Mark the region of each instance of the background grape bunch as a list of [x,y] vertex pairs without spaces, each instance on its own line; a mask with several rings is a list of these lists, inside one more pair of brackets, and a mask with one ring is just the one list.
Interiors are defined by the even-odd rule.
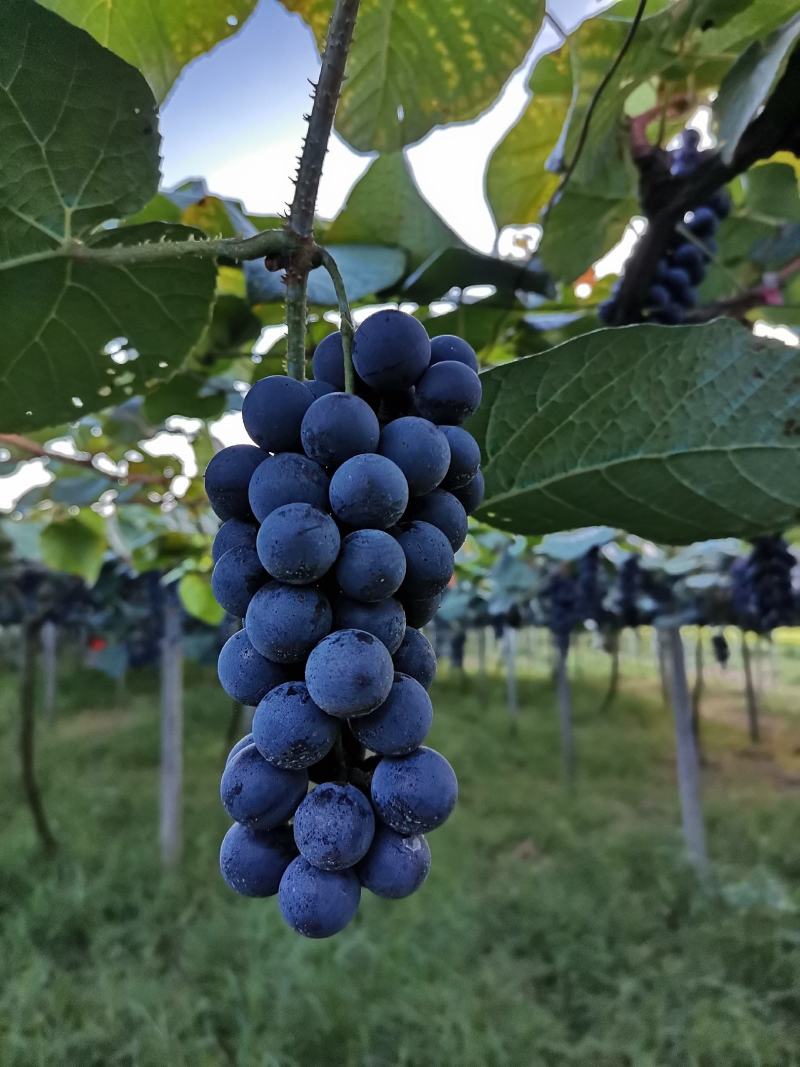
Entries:
[[353,347],[356,392],[346,393],[342,336],[334,332],[313,353],[313,382],[276,375],[257,381],[244,400],[243,422],[254,444],[229,446],[212,458],[205,475],[207,495],[222,524],[214,541],[212,587],[219,604],[244,622],[219,653],[218,673],[222,686],[233,699],[255,707],[252,731],[231,750],[221,781],[221,801],[234,822],[221,844],[221,875],[232,888],[245,896],[278,896],[280,911],[290,927],[309,937],[327,937],[341,930],[357,912],[362,885],[382,898],[402,898],[417,890],[428,875],[431,855],[424,835],[444,823],[457,801],[457,778],[444,756],[422,744],[433,719],[428,690],[437,668],[433,649],[419,628],[432,619],[453,572],[454,554],[466,537],[468,516],[484,498],[479,446],[461,424],[480,405],[481,391],[476,353],[457,336],[430,337],[414,317],[392,310],[375,313],[356,331]]
[[[683,222],[673,233],[666,252],[658,262],[642,310],[642,320],[668,325],[681,324],[697,303],[697,287],[703,282],[708,264],[717,251],[716,232],[720,223],[730,213],[731,203],[729,194],[722,188],[685,215]],[[692,174],[699,164],[702,154],[699,150],[699,134],[693,128],[682,131],[680,144],[669,153],[669,171],[674,178],[684,178]],[[623,281],[620,275],[611,297],[599,306],[598,314],[602,322],[610,324],[615,322],[616,306],[615,295]]]

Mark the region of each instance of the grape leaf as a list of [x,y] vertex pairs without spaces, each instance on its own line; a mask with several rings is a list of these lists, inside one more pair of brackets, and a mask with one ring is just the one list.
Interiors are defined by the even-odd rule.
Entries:
[[216,602],[210,586],[209,575],[205,575],[195,572],[190,572],[182,576],[178,584],[178,591],[182,604],[189,614],[211,626],[218,626],[225,616],[225,611]]
[[[125,266],[59,257],[0,269],[0,320],[5,324],[0,340],[0,426],[17,431],[56,424],[125,399],[148,383],[169,377],[183,362],[206,330],[214,296],[215,268],[209,259],[158,260]],[[93,243],[104,246],[170,237],[181,240],[196,231],[150,224],[107,232]]]
[[482,445],[487,496],[477,518],[507,531],[531,534],[604,523],[662,542],[685,543],[710,537],[747,536],[795,524],[800,510],[800,351],[758,337],[727,319],[691,327],[635,326],[586,334],[544,353],[483,372],[483,406],[468,426]]
[[731,161],[742,133],[765,101],[782,72],[790,52],[800,34],[800,14],[797,15],[765,40],[752,42],[734,64],[721,84],[718,95],[714,103],[714,110],[722,158],[727,164]]
[[432,255],[449,247],[463,247],[463,243],[438,215],[420,193],[402,153],[398,152],[381,156],[373,162],[351,191],[341,212],[332,222],[325,235],[325,243],[367,243],[401,247],[407,254],[409,267],[414,270]]
[[496,222],[499,227],[516,223],[535,222],[558,185],[558,175],[547,170],[546,165],[557,141],[569,107],[569,94],[551,94],[537,93],[518,121],[496,148],[490,159],[486,176],[486,195]]
[[549,212],[538,253],[546,269],[559,278],[570,283],[614,245],[622,236],[625,225],[639,209],[637,200],[629,197],[619,198],[595,194],[592,189],[571,183]]
[[104,46],[141,70],[159,101],[163,100],[183,67],[189,62],[235,32],[256,7],[256,0],[227,0],[223,5],[216,0],[104,0],[100,3],[91,3],[86,0],[41,0],[42,4],[89,33]]
[[75,257],[70,242],[80,241],[97,247],[190,236],[195,231],[155,224],[112,230],[97,229],[104,221],[137,212],[157,191],[159,164],[159,142],[154,98],[140,73],[97,43],[91,36],[29,0],[9,0],[0,12],[0,320],[4,323],[0,347],[0,426],[25,431],[71,420],[78,414],[124,399],[146,383],[169,377],[187,356],[206,328],[214,293],[215,268],[211,262],[190,259],[110,266]]
[[155,101],[142,76],[78,29],[29,0],[7,0],[0,12],[0,261],[54,247],[70,236],[79,236],[105,220],[135,212],[156,192],[159,173],[159,142]]
[[80,576],[89,584],[93,584],[99,575],[106,550],[105,519],[89,509],[82,509],[80,515],[50,524],[42,531],[39,542],[42,558],[46,565],[57,571]]
[[[461,0],[460,4],[420,3],[416,0],[362,0],[354,42],[347,64],[347,76],[336,116],[336,129],[356,150],[390,152],[420,139],[436,125],[473,118],[492,103],[511,74],[523,60],[541,26],[545,7],[544,0]],[[333,0],[282,0],[288,9],[301,15],[311,26],[320,48],[324,46]]]
[[518,291],[535,293],[550,296],[554,295],[552,282],[536,259],[531,262],[504,260],[464,248],[449,248],[430,257],[403,285],[403,296],[420,304],[441,298],[453,287],[464,288],[472,286],[492,285],[496,291],[485,300],[496,306],[518,307],[516,295]]

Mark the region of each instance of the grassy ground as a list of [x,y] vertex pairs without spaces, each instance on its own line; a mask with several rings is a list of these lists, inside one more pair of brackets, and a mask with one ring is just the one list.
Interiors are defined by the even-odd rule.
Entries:
[[714,892],[702,893],[682,864],[673,778],[671,724],[648,666],[632,664],[617,707],[602,719],[597,712],[603,681],[597,656],[581,653],[575,689],[581,781],[571,797],[560,783],[554,699],[544,676],[522,680],[519,730],[511,735],[500,679],[464,687],[453,677],[436,684],[433,745],[446,752],[460,773],[461,803],[447,827],[431,836],[434,864],[429,882],[416,897],[394,904],[365,896],[356,922],[329,942],[306,942],[284,928],[273,901],[247,901],[230,894],[216,875],[216,849],[226,824],[215,794],[228,707],[209,671],[190,676],[186,710],[186,853],[179,874],[159,874],[156,843],[157,701],[153,678],[139,676],[124,708],[110,707],[110,687],[100,676],[76,671],[63,682],[56,724],[40,728],[46,801],[64,848],[55,864],[40,859],[18,793],[13,748],[13,678],[0,678],[0,952],[0,1062],[4,1065],[263,1065],[267,1067],[470,1067],[546,1065],[699,1065],[783,1067],[800,1063],[800,851],[798,840],[800,718],[792,715],[792,686],[770,690],[771,727],[760,755],[747,744],[734,691],[714,675],[706,739],[711,762],[705,773],[709,834],[718,882]]

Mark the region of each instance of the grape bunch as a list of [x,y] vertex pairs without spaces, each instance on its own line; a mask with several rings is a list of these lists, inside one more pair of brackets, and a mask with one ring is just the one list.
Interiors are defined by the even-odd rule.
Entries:
[[769,535],[755,538],[747,564],[751,585],[758,632],[767,633],[777,627],[792,624],[794,620],[794,599],[791,574],[796,560],[781,535]]
[[214,543],[212,585],[218,603],[244,623],[220,651],[218,670],[222,686],[233,699],[255,707],[252,732],[233,748],[221,779],[221,801],[234,822],[223,840],[220,861],[223,878],[235,891],[248,896],[278,895],[279,910],[290,927],[310,938],[329,937],[344,928],[357,912],[362,886],[381,897],[402,898],[416,891],[428,875],[431,854],[424,835],[442,825],[456,804],[457,780],[446,758],[423,744],[433,717],[428,691],[436,670],[435,654],[420,628],[434,617],[454,567],[454,554],[467,536],[467,517],[483,500],[479,445],[461,425],[482,399],[477,357],[468,344],[453,335],[430,338],[417,319],[393,309],[373,314],[357,329],[352,349],[357,392],[346,393],[341,334],[330,334],[313,353],[314,380],[305,383],[280,375],[259,380],[243,400],[243,423],[254,444],[226,447],[213,458],[206,472],[207,497],[222,523]]
[[[672,234],[665,253],[659,261],[648,289],[642,310],[642,320],[673,326],[683,322],[687,312],[697,305],[697,288],[705,277],[707,266],[717,250],[715,234],[721,221],[730,214],[731,204],[729,193],[723,188],[713,193],[708,199],[685,214],[681,233],[676,229]],[[702,154],[699,150],[699,135],[694,129],[684,129],[679,146],[670,152],[670,172],[673,177],[686,178],[695,171],[701,160]],[[603,323],[613,324],[616,314],[616,291],[599,306],[598,315]]]
[[725,667],[730,657],[730,648],[727,639],[723,633],[719,632],[711,636],[712,648],[715,660],[719,665]]
[[547,624],[552,636],[555,647],[565,657],[569,647],[571,633],[580,621],[581,611],[581,599],[579,585],[574,576],[565,569],[558,568],[553,572],[544,591],[544,595],[547,605]]

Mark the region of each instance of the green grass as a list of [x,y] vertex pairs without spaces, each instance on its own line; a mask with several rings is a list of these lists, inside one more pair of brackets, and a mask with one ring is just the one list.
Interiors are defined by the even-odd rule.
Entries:
[[185,858],[179,874],[159,873],[156,835],[157,699],[154,679],[140,675],[124,709],[111,706],[111,687],[98,675],[75,671],[63,682],[57,722],[40,726],[42,775],[47,805],[64,848],[54,864],[40,858],[18,792],[13,747],[13,678],[0,678],[2,864],[0,868],[0,1062],[4,1065],[231,1065],[275,1067],[471,1067],[531,1065],[773,1067],[800,1064],[800,857],[797,789],[791,771],[797,728],[791,721],[765,759],[751,759],[742,732],[725,720],[708,727],[707,814],[719,892],[702,892],[682,863],[673,777],[671,721],[643,669],[605,719],[596,714],[603,680],[584,656],[576,689],[580,782],[572,797],[561,786],[553,695],[542,677],[522,680],[520,730],[511,735],[500,680],[463,689],[454,678],[436,684],[433,745],[447,753],[460,774],[461,804],[446,827],[432,835],[433,871],[421,893],[394,904],[365,895],[356,922],[340,936],[324,942],[307,942],[283,927],[274,901],[246,901],[227,891],[216,872],[216,851],[227,821],[218,806],[217,784],[228,705],[210,672],[193,671],[187,688]]

